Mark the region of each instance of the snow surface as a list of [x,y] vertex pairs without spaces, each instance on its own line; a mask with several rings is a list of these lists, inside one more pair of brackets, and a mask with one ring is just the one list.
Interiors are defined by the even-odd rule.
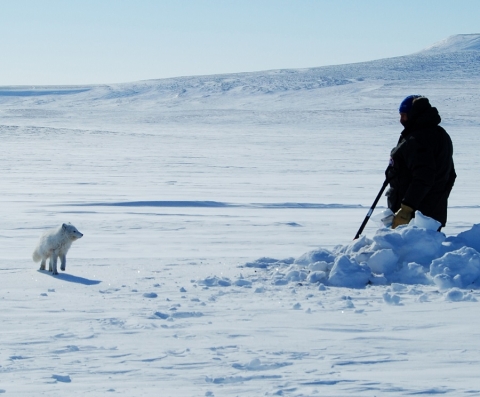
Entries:
[[[239,395],[328,396],[480,395],[480,322],[478,318],[480,265],[480,207],[478,203],[480,72],[478,47],[464,45],[473,35],[450,37],[448,48],[395,58],[333,67],[155,80],[109,86],[56,87],[0,87],[0,132],[2,137],[1,256],[0,393],[15,395],[235,396]],[[438,109],[454,143],[458,178],[450,200],[449,222],[439,234],[426,218],[417,217],[413,224],[390,231],[371,219],[360,239],[352,241],[382,183],[390,149],[399,137],[398,103],[411,92],[427,95]],[[30,256],[43,230],[71,221],[85,236],[69,249],[66,272],[54,277],[37,269]],[[386,208],[382,198],[376,213]]]

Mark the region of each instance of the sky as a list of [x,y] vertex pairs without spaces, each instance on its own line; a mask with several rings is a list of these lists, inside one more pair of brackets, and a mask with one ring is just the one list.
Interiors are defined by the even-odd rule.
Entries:
[[381,0],[152,0],[0,0],[0,86],[19,85],[65,85],[108,84],[183,76],[220,74],[278,69],[303,68],[359,62],[411,54],[455,34],[480,33],[480,0],[405,0],[401,1]]

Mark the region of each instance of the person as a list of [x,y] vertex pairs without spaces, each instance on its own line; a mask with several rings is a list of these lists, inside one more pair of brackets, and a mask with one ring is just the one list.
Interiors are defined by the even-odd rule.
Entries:
[[439,230],[446,225],[447,215],[448,198],[453,187],[456,177],[453,159],[453,145],[450,137],[446,131],[440,126],[441,118],[436,108],[431,106],[428,98],[418,95],[410,95],[403,100],[399,108],[400,122],[404,127],[397,144],[391,151],[389,165],[386,171],[386,176],[390,186],[386,194],[389,208],[394,214],[392,228],[409,223],[417,210],[426,216],[433,218],[441,223]]

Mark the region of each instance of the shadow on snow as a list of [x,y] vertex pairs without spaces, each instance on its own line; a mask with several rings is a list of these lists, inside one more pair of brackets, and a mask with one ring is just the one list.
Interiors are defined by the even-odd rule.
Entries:
[[[59,274],[53,277],[68,282],[86,285],[96,285],[101,283],[103,281],[99,280],[94,280],[81,277],[63,273],[64,274]],[[50,273],[51,272],[38,270],[39,273],[46,274],[52,274]]]
[[329,204],[313,203],[297,203],[293,202],[281,203],[259,203],[243,204],[227,203],[212,201],[134,201],[132,202],[113,202],[109,203],[105,202],[69,204],[66,205],[83,207],[92,206],[128,207],[180,207],[203,208],[229,208],[233,207],[240,208],[251,208],[274,209],[292,209],[296,208],[303,209],[332,209],[339,208],[343,209],[348,208],[362,208],[362,205]]

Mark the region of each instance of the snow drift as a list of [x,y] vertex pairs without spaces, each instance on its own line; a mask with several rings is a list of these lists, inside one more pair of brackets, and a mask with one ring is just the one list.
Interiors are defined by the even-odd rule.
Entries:
[[[253,262],[246,263],[244,267],[249,268],[264,269],[263,280],[267,279],[273,285],[285,285],[291,283],[312,283],[331,286],[353,288],[363,288],[368,285],[412,284],[435,285],[443,290],[455,288],[462,289],[477,289],[480,282],[480,255],[477,251],[480,247],[480,224],[476,224],[470,229],[455,236],[446,237],[443,233],[423,227],[418,227],[413,219],[410,225],[401,226],[394,230],[386,228],[380,228],[372,239],[363,236],[347,245],[339,246],[332,251],[321,248],[306,253],[295,259],[290,258],[282,260],[270,258],[261,258]],[[243,275],[243,284],[223,279],[202,283],[216,286],[245,285],[252,286],[252,282],[245,282]],[[254,274],[254,280],[258,280],[258,274]],[[419,213],[418,218],[424,217]]]

